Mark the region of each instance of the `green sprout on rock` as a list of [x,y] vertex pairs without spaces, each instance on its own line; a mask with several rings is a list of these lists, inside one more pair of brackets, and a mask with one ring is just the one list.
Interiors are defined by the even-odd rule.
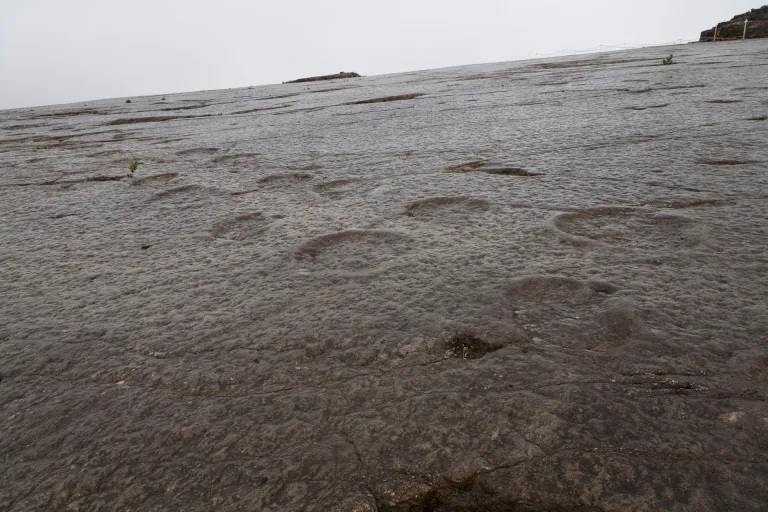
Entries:
[[668,65],[673,64],[673,56],[671,53],[668,57],[664,58],[662,62],[663,62],[664,65]]

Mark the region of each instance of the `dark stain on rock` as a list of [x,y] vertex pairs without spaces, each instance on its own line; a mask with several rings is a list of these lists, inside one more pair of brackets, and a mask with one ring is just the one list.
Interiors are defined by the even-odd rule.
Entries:
[[480,337],[467,332],[459,332],[454,335],[447,341],[446,345],[447,349],[452,357],[464,359],[479,359],[489,353],[500,349],[502,345],[491,343]]
[[716,99],[714,100],[705,100],[705,103],[716,104],[726,104],[739,103],[743,102],[743,100],[735,99]]
[[414,99],[424,95],[424,93],[413,93],[409,94],[399,95],[362,100],[346,103],[343,105],[354,105],[367,104],[387,102],[407,100]]
[[711,160],[707,159],[699,160],[698,159],[697,163],[702,164],[718,166],[729,166],[742,165],[756,163],[761,163],[760,161],[752,160],[747,160],[725,159],[719,160],[715,159]]
[[297,79],[285,82],[286,83],[300,83],[331,80],[337,79],[356,78],[362,76],[355,72],[341,72],[336,74],[316,76]]
[[518,176],[523,177],[538,176],[542,174],[528,171],[519,167],[511,166],[488,166],[486,162],[482,161],[473,161],[466,163],[449,167],[448,170],[452,172],[481,172],[498,175],[507,176]]
[[662,108],[669,106],[669,105],[670,104],[667,103],[663,104],[644,106],[634,106],[626,107],[627,110],[640,111],[645,111],[643,110]]
[[176,107],[172,107],[160,109],[160,111],[173,111],[190,110],[202,108],[203,108],[209,105],[207,104],[202,104],[198,105],[192,105]]

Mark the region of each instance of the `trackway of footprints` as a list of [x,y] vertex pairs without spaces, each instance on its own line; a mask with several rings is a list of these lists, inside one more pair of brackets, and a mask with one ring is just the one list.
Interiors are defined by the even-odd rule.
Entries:
[[[606,206],[559,213],[550,221],[560,237],[577,245],[600,243],[636,249],[663,246],[694,246],[702,240],[705,228],[691,218],[681,214],[682,209],[720,206],[721,202],[712,199],[676,198],[667,200],[657,200],[635,206]],[[408,234],[394,231],[348,230],[316,237],[299,246],[293,256],[303,267],[332,272],[363,274],[378,271],[396,263],[399,257],[414,248],[414,238]],[[359,193],[366,179],[353,177],[315,183],[315,176],[304,171],[264,176],[256,181],[257,189],[228,192],[220,189],[194,184],[182,184],[156,191],[148,198],[149,202],[167,203],[176,207],[193,207],[201,202],[258,192],[295,187],[307,188],[322,197],[338,199],[350,193]],[[489,210],[493,206],[486,199],[468,196],[439,196],[415,200],[405,204],[400,214],[415,220],[436,223],[458,223]],[[260,239],[270,227],[272,221],[260,211],[243,213],[216,222],[210,230],[214,238],[241,241]],[[179,177],[178,173],[170,172],[127,179],[130,185],[137,188],[153,188],[171,184]],[[486,163],[477,161],[450,168],[453,172],[485,170]],[[214,153],[213,148],[205,148],[199,151]],[[552,283],[551,291],[563,288]]]
[[[570,212],[560,213],[553,218],[552,224],[560,236],[577,244],[599,243],[639,248],[663,245],[696,245],[702,238],[702,227],[694,220],[671,210],[718,206],[717,201],[684,199],[650,203],[635,207],[613,206],[589,208]],[[413,237],[394,231],[348,230],[313,238],[301,245],[294,255],[296,260],[319,269],[353,273],[380,269],[412,248]],[[488,200],[469,196],[441,196],[415,200],[405,204],[402,215],[416,220],[440,223],[454,223],[489,210],[492,205]],[[277,188],[305,186],[315,178],[307,173],[272,174],[257,181],[258,189],[227,193],[221,190],[192,184],[181,185],[157,192],[150,197],[149,202],[168,201],[178,205],[192,205],[211,196],[235,196]],[[270,221],[260,212],[251,212],[220,221],[213,226],[213,237],[241,241],[258,238],[267,231]],[[314,185],[310,188],[322,196],[335,199],[359,188],[362,181],[359,177],[328,181]],[[175,179],[176,173],[166,173],[136,180],[135,185],[160,185]]]
[[[666,245],[695,245],[701,240],[701,230],[696,221],[679,213],[682,209],[720,205],[717,201],[697,199],[677,199],[635,206],[611,206],[590,208],[557,214],[551,222],[560,237],[578,244],[598,243],[638,248]],[[397,263],[400,257],[414,249],[416,239],[409,234],[390,230],[345,230],[313,238],[301,244],[292,255],[302,268],[334,273],[362,275],[380,271]],[[178,206],[191,206],[218,196],[234,197],[255,192],[295,187],[308,188],[324,198],[338,199],[352,192],[358,192],[364,179],[354,177],[314,183],[314,175],[304,172],[267,175],[257,180],[255,189],[230,192],[194,184],[181,185],[156,192],[149,198],[150,202],[168,202]],[[419,199],[406,203],[400,214],[415,220],[437,223],[456,223],[489,210],[492,206],[488,200],[469,196],[441,196]],[[214,238],[245,242],[261,238],[270,227],[271,220],[260,211],[238,215],[216,222],[210,230]],[[531,293],[547,295],[536,302],[556,308],[560,302],[551,298],[566,289],[569,298],[591,296],[591,288],[552,278],[547,280],[527,282],[525,286]],[[600,338],[596,332],[609,326],[634,325],[633,332],[640,330],[636,315],[624,304],[611,306],[600,314],[605,318],[592,320],[597,330],[579,328]],[[177,173],[165,173],[133,180],[133,185],[162,185],[177,179]],[[450,170],[472,171],[485,168],[485,162],[471,162]],[[569,322],[565,317],[559,321],[562,327]],[[592,310],[582,312],[589,317]]]

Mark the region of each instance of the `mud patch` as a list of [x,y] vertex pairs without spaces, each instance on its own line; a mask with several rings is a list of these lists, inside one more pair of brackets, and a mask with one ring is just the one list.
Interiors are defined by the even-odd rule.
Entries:
[[[652,142],[660,139],[665,136],[661,134],[640,134],[627,137],[621,142],[625,142],[631,144]],[[612,145],[619,145],[619,140],[614,144],[602,146],[603,147],[609,147]]]
[[107,126],[122,125],[130,124],[163,122],[172,120],[177,119],[183,119],[189,116],[151,116],[153,117],[133,118],[121,118],[110,121],[104,124]]
[[412,240],[409,236],[393,231],[359,230],[348,230],[318,237],[311,240],[300,247],[294,255],[297,260],[307,265],[331,271],[357,273],[380,269],[395,261],[398,256],[409,251],[412,245]]
[[667,86],[663,86],[657,87],[657,90],[682,90],[702,88],[706,87],[706,85],[700,84],[694,84],[692,85],[687,85]]
[[61,185],[63,189],[68,189],[80,184],[126,181],[127,176],[117,175],[119,176],[93,176],[69,180],[61,180],[49,184]]
[[638,111],[642,111],[652,109],[664,108],[668,106],[669,106],[668,102],[667,104],[661,104],[646,106],[635,106],[625,107],[626,110]]
[[108,182],[121,181],[127,177],[123,175],[117,176],[91,176],[77,179],[65,180],[60,180],[60,179],[41,182],[29,182],[5,184],[0,185],[0,188],[2,188],[36,186],[63,186],[67,188],[77,184],[88,183]]
[[5,126],[1,129],[11,131],[29,129],[43,127],[48,125],[45,124],[17,124],[15,125]]
[[196,109],[203,108],[208,106],[208,104],[201,104],[199,105],[192,105],[176,107],[172,107],[160,109],[158,110],[162,111],[174,111],[191,110]]
[[521,168],[513,167],[490,167],[479,170],[482,172],[490,174],[506,176],[515,176],[522,177],[539,176],[541,173],[535,173],[525,170]]
[[383,97],[371,99],[362,100],[346,103],[343,105],[356,105],[377,103],[408,100],[413,99],[424,96],[424,93],[410,93],[412,94],[407,94],[392,96]]
[[414,201],[408,204],[405,209],[405,215],[412,217],[429,219],[430,218],[439,218],[445,216],[451,216],[471,214],[488,210],[490,205],[488,201],[476,198],[465,196],[455,196],[451,197],[435,197]]
[[78,183],[97,182],[105,182],[120,181],[124,179],[124,176],[93,176],[75,180],[63,180],[58,183],[74,184]]
[[233,218],[219,222],[213,227],[213,237],[239,241],[256,238],[262,234],[269,228],[270,221],[260,212],[250,214],[240,215]]
[[644,206],[648,206],[671,209],[687,209],[687,208],[720,206],[724,203],[720,200],[710,199],[682,198],[674,198],[672,199],[657,199],[644,203]]
[[541,174],[528,171],[519,167],[507,166],[489,166],[485,161],[473,161],[447,168],[451,172],[460,172],[464,173],[469,172],[480,172],[497,175],[508,176],[528,177],[533,176],[540,176]]
[[135,178],[129,182],[130,184],[136,186],[140,186],[158,184],[166,183],[167,182],[178,177],[178,173],[171,172],[169,173],[165,173],[154,175],[152,175],[140,178]]
[[761,163],[760,161],[752,160],[731,160],[727,159],[719,160],[712,160],[705,159],[701,160],[697,160],[696,163],[717,166],[731,166],[751,164],[757,163]]
[[450,357],[465,359],[477,359],[481,358],[487,354],[499,350],[503,346],[498,343],[491,343],[480,337],[470,333],[465,332],[455,333],[445,344],[446,350]]
[[86,110],[82,110],[63,112],[48,114],[38,115],[33,118],[54,118],[69,117],[85,115],[105,115],[108,113],[106,112],[90,109]]

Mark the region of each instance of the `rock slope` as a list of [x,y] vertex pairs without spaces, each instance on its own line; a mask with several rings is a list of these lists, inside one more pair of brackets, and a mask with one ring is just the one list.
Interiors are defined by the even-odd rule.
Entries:
[[[766,84],[768,41],[757,40],[473,66],[317,83],[280,85],[94,102],[0,111],[0,511],[99,510],[168,511],[759,511],[768,503],[768,158]],[[135,159],[143,162],[130,178],[128,166]],[[676,65],[660,63],[671,52]]]

